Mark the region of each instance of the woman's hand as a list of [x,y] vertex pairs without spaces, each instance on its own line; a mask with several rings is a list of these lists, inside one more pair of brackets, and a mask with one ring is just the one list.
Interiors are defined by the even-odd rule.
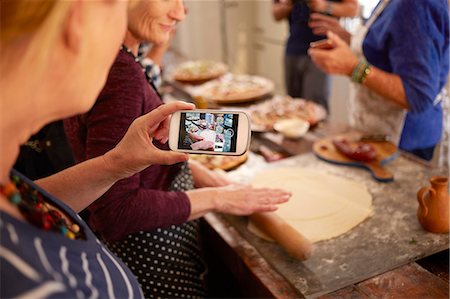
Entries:
[[312,13],[308,24],[311,29],[315,35],[326,35],[328,31],[330,31],[336,34],[348,44],[350,44],[351,34],[344,29],[340,24],[337,18],[318,13]]
[[326,73],[351,76],[352,72],[354,68],[358,62],[357,58],[346,43],[338,36],[330,31],[328,31],[327,34],[328,39],[332,41],[335,46],[332,50],[325,50],[310,48],[308,51],[308,53],[315,64]]
[[239,185],[235,184],[224,187],[217,188],[219,192],[216,197],[216,210],[220,212],[235,215],[248,215],[257,212],[269,212],[277,210],[277,205],[288,201],[291,196],[291,193],[280,189],[262,188],[256,188],[246,185]]
[[189,220],[195,219],[202,216],[207,213],[213,211],[236,215],[249,215],[258,212],[269,212],[277,210],[277,205],[288,201],[292,193],[280,189],[262,188],[256,188],[246,185],[233,184],[224,187],[206,188],[191,190],[186,192],[191,202],[191,213]]
[[190,132],[188,132],[188,135],[190,139],[194,142],[200,141],[204,139],[205,138],[201,136]]
[[193,160],[189,160],[189,165],[193,175],[194,183],[197,188],[210,187],[219,187],[228,185],[231,183],[225,176],[218,173],[209,169],[197,161]]
[[103,157],[106,164],[117,173],[120,178],[128,177],[144,169],[153,164],[162,164],[169,165],[188,160],[188,154],[161,150],[155,147],[152,142],[154,138],[162,143],[166,143],[168,139],[170,117],[172,113],[181,110],[189,110],[194,109],[195,105],[184,102],[178,101],[162,105],[147,114],[140,117],[133,121],[125,135],[115,148],[108,152]]

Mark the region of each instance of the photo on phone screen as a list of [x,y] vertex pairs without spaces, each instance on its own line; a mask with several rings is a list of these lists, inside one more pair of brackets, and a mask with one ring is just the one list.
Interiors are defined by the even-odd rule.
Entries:
[[178,145],[178,149],[211,152],[236,153],[236,149],[239,114],[225,113],[195,112],[182,112],[180,116],[180,123]]

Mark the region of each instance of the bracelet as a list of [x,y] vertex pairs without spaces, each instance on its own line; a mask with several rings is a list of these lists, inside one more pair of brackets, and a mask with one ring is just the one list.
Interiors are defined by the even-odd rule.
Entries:
[[362,84],[365,80],[367,76],[368,75],[369,75],[371,71],[369,63],[364,59],[361,59],[354,68],[351,75],[351,80],[356,83]]

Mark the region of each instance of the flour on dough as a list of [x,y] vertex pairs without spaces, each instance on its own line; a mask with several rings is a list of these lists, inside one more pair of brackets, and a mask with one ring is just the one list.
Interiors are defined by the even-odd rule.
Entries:
[[[265,170],[254,177],[251,184],[256,187],[262,187],[281,188],[292,192],[292,196],[288,203],[280,205],[276,213],[288,223],[312,242],[324,240],[338,236],[347,232],[373,214],[372,198],[364,184],[315,170],[298,167],[286,167]],[[268,238],[259,231],[250,223],[249,228],[252,232],[264,238]]]

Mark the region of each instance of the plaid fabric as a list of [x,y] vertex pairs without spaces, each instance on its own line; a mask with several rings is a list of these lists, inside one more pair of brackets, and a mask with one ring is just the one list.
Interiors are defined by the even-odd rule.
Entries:
[[141,63],[147,75],[148,80],[152,82],[155,87],[158,88],[160,87],[162,82],[161,75],[161,70],[159,66],[160,65],[155,64],[152,60],[148,58],[141,59]]

